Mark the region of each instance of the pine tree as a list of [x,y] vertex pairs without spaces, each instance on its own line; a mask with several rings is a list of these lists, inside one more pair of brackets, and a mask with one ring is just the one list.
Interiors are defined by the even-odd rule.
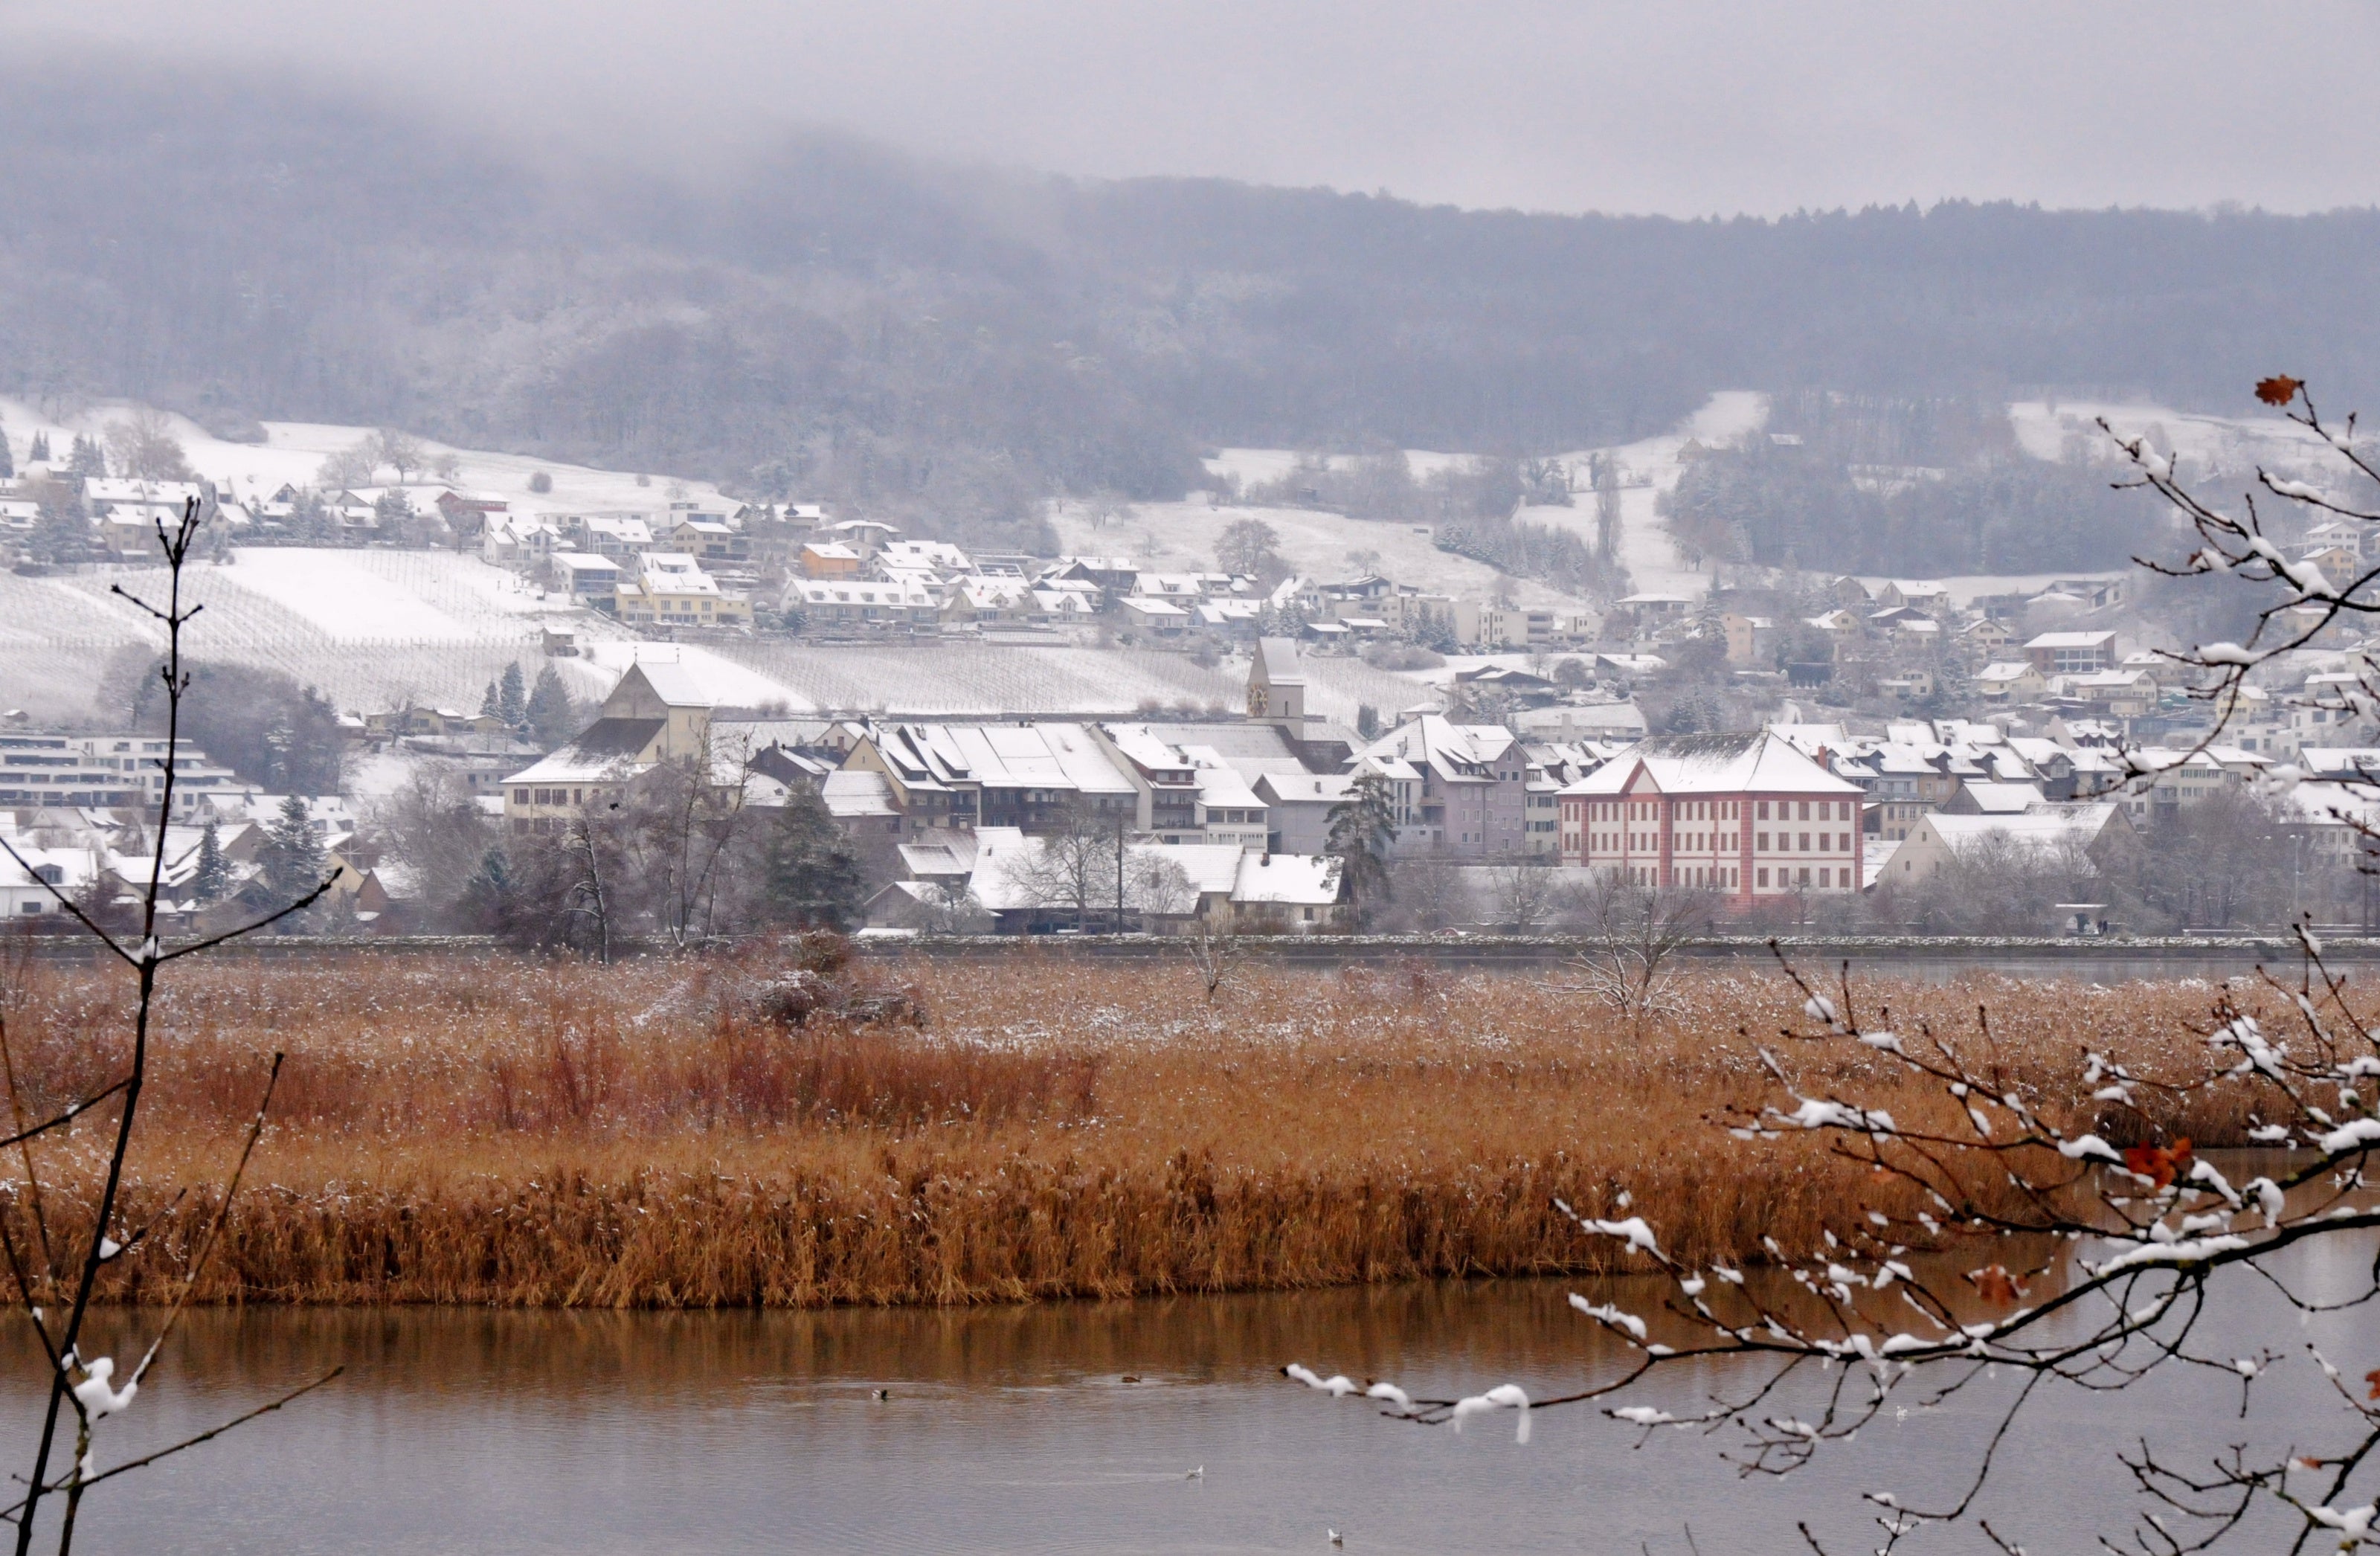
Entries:
[[231,883],[229,866],[222,852],[217,823],[210,818],[202,833],[196,869],[192,879],[192,893],[200,906],[207,906],[221,900],[229,893]]
[[97,440],[77,434],[71,448],[68,466],[69,473],[77,477],[106,477],[107,468],[103,452]]
[[0,480],[13,479],[15,471],[8,443],[4,429],[0,429]]
[[52,458],[49,442],[45,432],[35,431],[28,453],[28,462],[47,464]]
[[301,897],[320,883],[325,869],[324,853],[313,831],[308,807],[302,797],[294,793],[285,796],[277,818],[269,824],[262,852],[265,880],[276,897],[285,902]]
[[526,683],[518,663],[507,663],[503,675],[500,687],[499,715],[507,728],[519,729],[525,725],[528,716]]
[[541,668],[527,702],[526,713],[528,729],[539,745],[551,751],[571,736],[577,715],[556,669],[550,663]]
[[479,712],[481,717],[500,717],[500,705],[498,685],[492,680],[486,686]]
[[1342,861],[1342,880],[1362,916],[1367,918],[1391,896],[1385,859],[1395,837],[1396,824],[1392,792],[1388,778],[1376,771],[1360,774],[1346,797],[1329,811],[1325,853]]
[[796,924],[840,927],[857,914],[867,885],[857,855],[820,794],[803,785],[793,788],[763,845],[765,889],[782,918]]
[[510,870],[508,858],[500,847],[491,847],[484,853],[479,870],[467,881],[460,898],[460,912],[467,926],[479,932],[503,935],[511,929],[516,917],[517,885]]

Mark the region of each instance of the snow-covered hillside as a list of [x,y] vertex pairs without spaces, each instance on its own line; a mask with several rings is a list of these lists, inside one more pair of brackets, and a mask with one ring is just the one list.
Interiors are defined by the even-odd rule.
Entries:
[[[1302,573],[1327,578],[1359,570],[1354,556],[1377,553],[1379,570],[1401,582],[1424,583],[1436,590],[1484,598],[1499,576],[1493,568],[1435,551],[1427,528],[1357,520],[1317,511],[1214,507],[1202,504],[1140,504],[1125,522],[1096,529],[1088,510],[1069,510],[1059,517],[1061,538],[1069,550],[1127,554],[1159,567],[1210,566],[1220,530],[1237,518],[1260,517],[1282,536],[1282,558]],[[1708,590],[1708,576],[1686,565],[1656,511],[1657,498],[1678,480],[1680,452],[1691,439],[1706,444],[1729,442],[1763,427],[1769,414],[1767,396],[1750,391],[1719,392],[1670,432],[1605,449],[1579,449],[1561,456],[1583,489],[1590,458],[1598,453],[1614,458],[1622,472],[1621,559],[1641,591],[1699,594]],[[1225,447],[1205,462],[1210,473],[1236,478],[1244,486],[1279,480],[1296,465],[1294,450]],[[1596,518],[1592,499],[1583,494],[1575,507],[1526,507],[1521,517],[1595,541]],[[1443,451],[1405,450],[1416,479],[1470,456]],[[1523,604],[1560,603],[1563,598],[1525,580],[1517,591]],[[1331,461],[1344,468],[1352,456]]]
[[2313,432],[2275,412],[2251,416],[2227,417],[2180,411],[2155,404],[2034,400],[2016,402],[2010,408],[2010,420],[2021,447],[2034,457],[2046,459],[2106,456],[2112,441],[2097,421],[2104,417],[2116,434],[2127,439],[2144,435],[2188,461],[2228,471],[2243,471],[2261,464],[2271,469],[2336,471],[2338,454]]
[[[1290,568],[1303,575],[1330,581],[1374,570],[1398,582],[1476,599],[1488,599],[1501,575],[1491,565],[1437,550],[1429,526],[1361,519],[1325,510],[1256,507],[1190,502],[1135,504],[1123,518],[1101,523],[1098,511],[1082,504],[1059,504],[1051,514],[1062,549],[1069,554],[1121,555],[1159,573],[1214,570],[1222,533],[1234,522],[1256,517],[1269,526],[1279,538],[1278,552]],[[1516,597],[1523,604],[1561,605],[1568,598],[1531,580],[1515,580]]]
[[[428,552],[245,548],[227,565],[200,565],[187,575],[187,594],[206,607],[188,629],[187,647],[197,659],[277,669],[322,690],[344,710],[375,710],[405,702],[476,706],[480,689],[507,663],[539,655],[539,624],[559,607],[476,558]],[[99,683],[118,656],[137,658],[162,646],[162,632],[140,611],[109,590],[116,584],[146,597],[164,584],[162,568],[122,566],[43,577],[0,574],[0,705],[42,720],[87,717]],[[597,638],[625,634],[601,618],[573,612],[573,626]],[[601,689],[590,668],[577,670],[582,694]]]
[[[430,458],[451,455],[456,463],[455,485],[495,492],[525,507],[633,509],[655,507],[677,489],[692,501],[717,501],[715,484],[652,476],[641,486],[637,473],[605,470],[421,440]],[[215,438],[185,417],[166,418],[195,472],[245,494],[257,488],[313,484],[325,459],[357,445],[371,433],[369,428],[317,423],[265,422],[263,444],[231,443]],[[55,456],[63,459],[68,441],[78,433],[97,437],[140,408],[128,402],[94,402],[76,409],[49,411],[23,399],[0,397],[0,424],[20,466],[35,432],[46,432]],[[544,473],[552,481],[552,492],[533,497],[528,487],[532,474]]]

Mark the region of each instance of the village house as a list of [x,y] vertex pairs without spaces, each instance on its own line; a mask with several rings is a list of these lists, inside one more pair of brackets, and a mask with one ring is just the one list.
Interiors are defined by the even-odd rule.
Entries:
[[666,761],[709,760],[712,699],[690,673],[673,662],[639,660],[627,670],[602,703],[597,720],[570,743],[504,780],[504,811],[508,831],[516,834],[553,833],[590,803],[618,796],[635,778]]
[[2058,631],[2041,634],[2024,643],[2024,650],[2032,665],[2044,675],[2084,675],[2108,668],[2113,664],[2116,633],[2108,630],[2091,631]]
[[2109,850],[2137,838],[2136,831],[2119,805],[2105,801],[2053,802],[2032,805],[2016,813],[1960,814],[1945,811],[1927,816],[1892,853],[1882,879],[1903,884],[1923,882],[1962,857],[1971,857],[1989,845],[2037,854],[2046,862],[2095,869],[2107,861]]
[[1641,886],[1707,889],[1747,907],[1764,897],[1795,892],[1856,892],[1862,881],[1861,786],[1830,772],[1781,737],[1764,733],[1660,736],[1647,740],[1561,791],[1563,862],[1609,871]]
[[1517,737],[1504,726],[1458,724],[1432,712],[1410,720],[1355,753],[1355,770],[1374,769],[1409,788],[1410,801],[1402,807],[1393,851],[1401,854],[1429,853],[1477,863],[1512,857],[1529,853],[1528,760]]

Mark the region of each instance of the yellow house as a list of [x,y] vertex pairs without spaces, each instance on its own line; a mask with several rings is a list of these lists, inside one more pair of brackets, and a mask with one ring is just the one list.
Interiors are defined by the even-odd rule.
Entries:
[[508,830],[514,833],[552,833],[589,806],[615,796],[630,779],[664,762],[701,758],[709,742],[712,699],[693,676],[678,663],[640,661],[630,667],[604,700],[596,722],[567,745],[504,780],[504,801]]

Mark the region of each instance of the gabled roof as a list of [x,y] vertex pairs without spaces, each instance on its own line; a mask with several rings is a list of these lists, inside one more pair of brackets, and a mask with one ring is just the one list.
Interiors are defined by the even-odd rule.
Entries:
[[1861,786],[1831,773],[1784,740],[1766,731],[1756,733],[1674,735],[1650,738],[1563,790],[1566,795],[1614,796],[1632,792],[1652,792],[1666,795],[1728,795],[1753,792],[1853,796],[1863,794]]
[[617,775],[635,762],[666,727],[663,720],[607,717],[599,719],[573,741],[504,780],[506,784],[527,784],[584,782]]
[[1263,681],[1271,687],[1304,686],[1305,682],[1295,642],[1290,638],[1279,637],[1265,637],[1258,639],[1255,651],[1254,670],[1259,672]]

